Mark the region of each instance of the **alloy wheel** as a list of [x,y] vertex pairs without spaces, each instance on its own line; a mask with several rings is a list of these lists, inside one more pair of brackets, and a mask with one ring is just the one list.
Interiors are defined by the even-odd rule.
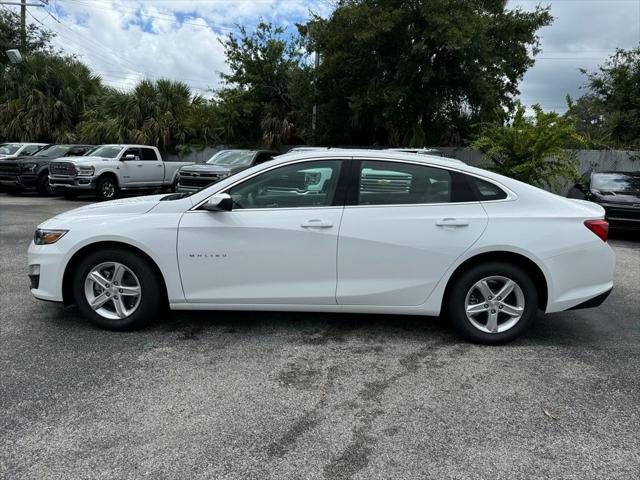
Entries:
[[135,312],[140,303],[142,291],[140,281],[130,268],[118,262],[104,262],[91,269],[85,278],[84,287],[84,293],[88,304],[96,313],[104,318],[112,320],[125,319]]
[[468,291],[465,301],[465,310],[468,321],[477,329],[486,333],[502,333],[514,327],[523,316],[525,304],[525,298],[521,287],[513,280],[504,276],[490,276],[477,281]]

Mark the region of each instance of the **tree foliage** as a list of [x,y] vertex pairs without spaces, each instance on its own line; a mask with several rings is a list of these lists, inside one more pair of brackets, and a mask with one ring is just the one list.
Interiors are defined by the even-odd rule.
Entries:
[[22,48],[20,36],[20,17],[16,12],[6,9],[0,9],[0,65],[7,65],[9,60],[6,54],[6,50],[13,49],[19,49],[23,55],[35,53],[42,53],[51,54],[56,53],[54,48],[51,45],[51,41],[54,35],[51,31],[43,29],[34,24],[26,24],[26,45]]
[[538,104],[533,106],[533,116],[527,116],[525,107],[518,105],[508,124],[496,123],[484,125],[481,135],[472,145],[484,153],[484,158],[490,162],[489,168],[499,173],[536,186],[558,190],[566,181],[571,180],[578,175],[575,153],[567,150],[567,146],[579,145],[583,143],[582,137],[577,133],[573,121],[554,112],[544,112]]
[[317,17],[300,29],[310,49],[319,52],[321,61],[317,73],[317,86],[322,142],[335,143],[423,146],[427,144],[460,144],[470,137],[476,123],[501,118],[505,108],[511,108],[522,76],[533,63],[529,51],[538,52],[537,30],[553,21],[547,8],[537,7],[534,11],[509,10],[504,0],[343,0],[327,20]]
[[218,102],[223,120],[230,140],[239,139],[249,140],[270,147],[285,143],[300,141],[305,133],[303,106],[295,94],[296,86],[308,79],[303,79],[306,68],[303,63],[304,55],[299,38],[286,36],[283,28],[261,22],[251,34],[243,27],[239,27],[239,36],[232,33],[223,41],[229,72],[221,76],[226,85],[219,93]]
[[108,88],[92,109],[87,110],[78,128],[78,136],[82,141],[95,144],[108,143],[135,143],[156,145],[163,153],[175,151],[178,146],[188,143],[203,145],[218,141],[218,130],[207,117],[209,112],[207,101],[198,96],[192,97],[190,89],[186,84],[165,79],[155,81],[143,80],[130,93]]
[[596,148],[607,147],[630,148],[640,148],[640,47],[633,50],[618,50],[597,72],[589,74],[583,70],[588,79],[588,92],[574,103],[569,100],[570,109],[568,115],[575,119],[577,123],[578,130],[588,138],[591,146]]
[[86,111],[91,109],[102,93],[103,89],[100,79],[96,76],[83,64],[72,58],[40,53],[26,56],[20,64],[8,66],[0,72],[0,83],[3,87],[0,91],[0,138],[27,141],[72,141],[75,137],[75,128]]

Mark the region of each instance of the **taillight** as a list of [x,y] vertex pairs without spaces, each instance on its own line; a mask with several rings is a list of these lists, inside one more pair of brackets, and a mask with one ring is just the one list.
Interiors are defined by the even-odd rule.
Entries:
[[605,220],[586,220],[584,223],[585,226],[594,233],[605,242],[607,241],[609,229],[609,223]]

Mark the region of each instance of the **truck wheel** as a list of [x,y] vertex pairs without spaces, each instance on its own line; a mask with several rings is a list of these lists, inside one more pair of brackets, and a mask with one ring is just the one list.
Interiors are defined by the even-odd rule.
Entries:
[[80,262],[74,274],[73,285],[74,299],[81,313],[92,323],[102,328],[113,330],[128,330],[140,327],[155,318],[163,304],[160,294],[162,285],[151,265],[137,254],[126,250],[111,248],[90,253]]
[[96,195],[99,201],[113,200],[113,199],[117,198],[119,192],[117,184],[115,180],[111,177],[107,176],[102,178],[98,180],[96,188]]
[[39,195],[44,196],[51,196],[54,192],[49,182],[48,175],[47,171],[38,178],[36,188]]

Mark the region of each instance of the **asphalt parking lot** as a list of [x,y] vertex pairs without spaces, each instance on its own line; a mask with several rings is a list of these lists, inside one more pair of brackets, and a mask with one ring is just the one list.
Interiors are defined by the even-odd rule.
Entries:
[[26,274],[26,250],[37,223],[84,202],[0,194],[0,335],[2,415],[0,478],[13,479],[400,479],[639,478],[640,467],[640,238],[623,236],[609,240],[617,255],[616,287],[605,304],[596,309],[541,316],[522,339],[504,347],[485,347],[464,343],[441,319],[389,316],[244,312],[170,313],[142,332],[116,333],[98,330],[81,319],[75,309],[31,299]]

